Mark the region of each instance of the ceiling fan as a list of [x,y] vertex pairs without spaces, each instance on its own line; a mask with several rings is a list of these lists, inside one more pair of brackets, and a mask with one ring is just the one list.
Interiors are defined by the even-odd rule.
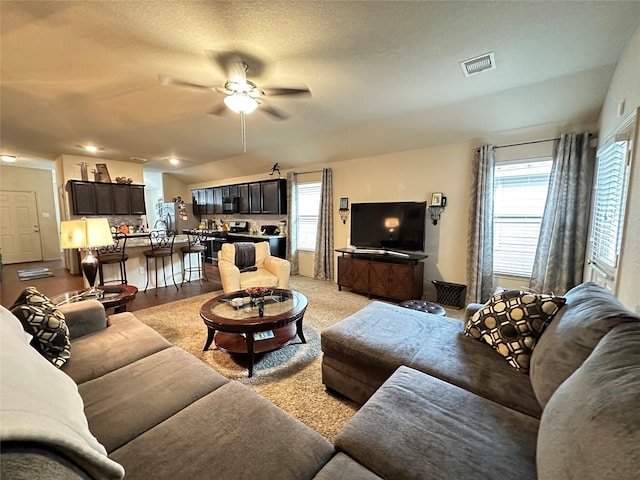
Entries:
[[260,87],[255,83],[247,79],[247,73],[250,67],[239,54],[229,53],[217,55],[213,52],[208,52],[208,58],[225,72],[227,79],[223,86],[209,85],[204,85],[178,79],[164,75],[159,75],[160,84],[200,89],[225,94],[223,102],[209,109],[207,113],[215,115],[223,115],[229,110],[242,114],[248,114],[257,109],[277,120],[286,120],[290,116],[283,111],[265,103],[265,97],[278,96],[307,96],[312,94],[307,86],[302,86],[297,88],[276,86],[270,87]]

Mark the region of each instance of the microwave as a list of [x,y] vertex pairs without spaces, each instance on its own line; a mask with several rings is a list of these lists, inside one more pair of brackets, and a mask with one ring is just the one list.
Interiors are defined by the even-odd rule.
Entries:
[[238,199],[236,198],[227,198],[223,200],[222,208],[223,206],[223,213],[238,213],[239,210],[238,205]]

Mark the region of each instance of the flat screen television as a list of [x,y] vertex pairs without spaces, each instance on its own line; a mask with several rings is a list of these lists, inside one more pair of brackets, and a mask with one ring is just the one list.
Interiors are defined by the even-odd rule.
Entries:
[[425,239],[425,226],[427,202],[383,202],[381,203],[353,203],[351,207],[351,244],[359,248],[368,248],[411,251],[423,251]]

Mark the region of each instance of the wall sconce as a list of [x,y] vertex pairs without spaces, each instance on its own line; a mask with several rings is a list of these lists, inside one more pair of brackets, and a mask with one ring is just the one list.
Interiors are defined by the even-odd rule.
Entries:
[[433,225],[437,225],[445,208],[447,201],[447,197],[441,192],[436,192],[432,194],[431,206],[428,207],[429,214],[432,220]]
[[348,198],[343,196],[340,200],[339,214],[343,224],[345,224],[349,214],[348,202]]

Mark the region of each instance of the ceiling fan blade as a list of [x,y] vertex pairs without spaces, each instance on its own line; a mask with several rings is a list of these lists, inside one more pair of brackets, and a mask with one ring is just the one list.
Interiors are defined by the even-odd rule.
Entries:
[[212,107],[205,112],[208,114],[219,116],[223,116],[227,115],[230,111],[228,107],[223,102]]
[[[169,76],[163,75],[158,75],[159,80],[162,85],[167,86],[175,86],[191,88],[203,90],[216,91],[221,87],[212,86],[199,84],[178,79]],[[224,91],[224,89],[221,90]]]
[[286,120],[291,117],[283,111],[272,106],[263,103],[259,106],[258,110],[270,116],[276,120],[283,121],[281,120]]
[[295,88],[273,87],[266,87],[261,89],[262,93],[267,96],[272,96],[295,95],[311,95],[310,90],[306,87]]

